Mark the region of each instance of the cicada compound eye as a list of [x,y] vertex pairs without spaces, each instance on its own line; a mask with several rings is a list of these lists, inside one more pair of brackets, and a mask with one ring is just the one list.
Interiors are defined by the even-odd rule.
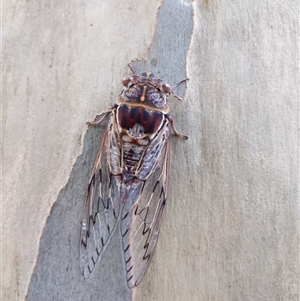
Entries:
[[171,89],[171,86],[168,84],[164,82],[162,84],[162,88],[164,93],[170,93]]
[[128,84],[131,82],[132,78],[130,77],[124,77],[122,80],[122,82],[123,86],[128,87]]

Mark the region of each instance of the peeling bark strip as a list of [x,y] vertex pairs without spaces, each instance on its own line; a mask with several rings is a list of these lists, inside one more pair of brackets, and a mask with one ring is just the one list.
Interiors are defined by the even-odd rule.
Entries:
[[[95,162],[89,184],[81,233],[80,250],[80,270],[85,278],[89,278],[101,253],[113,234],[117,224],[120,222],[123,250],[125,259],[127,284],[130,289],[137,286],[143,278],[152,260],[159,234],[162,214],[166,203],[169,160],[169,126],[177,136],[187,139],[185,135],[178,133],[169,114],[168,97],[173,91],[169,85],[151,73],[135,74],[131,68],[133,74],[122,81],[124,88],[115,105],[107,111],[96,117],[95,121],[87,124],[94,125],[100,125],[111,115],[98,155]],[[96,121],[100,116],[101,120]]]

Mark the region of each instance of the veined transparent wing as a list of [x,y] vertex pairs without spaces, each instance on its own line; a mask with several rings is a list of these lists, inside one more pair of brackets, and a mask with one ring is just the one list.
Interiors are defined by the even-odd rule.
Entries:
[[111,120],[105,132],[93,169],[88,188],[88,194],[85,202],[84,215],[82,223],[80,247],[80,268],[81,272],[85,278],[89,277],[103,249],[109,241],[116,227],[120,209],[118,186],[115,182],[119,179],[112,175],[110,164],[109,165],[111,155],[110,148],[111,144],[116,142],[115,131],[112,130],[113,126]]
[[144,276],[151,262],[155,249],[159,234],[160,225],[167,194],[167,177],[169,161],[169,129],[166,125],[147,147],[139,168],[141,176],[143,173],[143,168],[149,169],[149,162],[153,162],[153,167],[141,184],[136,187],[135,192],[136,198],[130,198],[124,205],[121,216],[121,228],[122,242],[124,254],[128,287],[132,288],[140,283]]

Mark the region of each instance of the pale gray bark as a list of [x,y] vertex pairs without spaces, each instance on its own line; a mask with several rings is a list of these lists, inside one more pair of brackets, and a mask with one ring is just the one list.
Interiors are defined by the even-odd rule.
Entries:
[[[114,0],[73,2],[67,1],[13,1],[4,5],[3,90],[3,120],[4,130],[3,167],[4,171],[3,234],[2,240],[3,300],[24,300],[27,294],[27,300],[249,300],[253,301],[299,300],[299,51],[297,41],[299,34],[299,1],[278,2],[262,1],[189,1],[171,0],[140,2]],[[171,159],[168,200],[156,253],[151,266],[140,286],[132,291],[127,288],[119,237],[117,231],[88,280],[84,280],[79,271],[79,239],[84,199],[91,170],[104,128],[86,128],[85,123],[113,103],[120,92],[122,77],[129,73],[126,63],[137,57],[146,59],[132,64],[136,71],[151,71],[173,85],[188,75],[190,82],[176,91],[185,101],[170,100],[171,111],[178,129],[190,137],[187,141],[171,137]]]

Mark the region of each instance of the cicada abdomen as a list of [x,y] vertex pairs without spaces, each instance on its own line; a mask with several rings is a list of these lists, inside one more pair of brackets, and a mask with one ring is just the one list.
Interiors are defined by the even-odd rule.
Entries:
[[120,227],[128,287],[132,288],[138,285],[144,276],[152,259],[158,238],[162,214],[166,202],[169,159],[169,146],[170,126],[179,137],[187,139],[185,135],[178,133],[169,114],[168,97],[172,91],[169,85],[151,73],[143,73],[142,75],[134,74],[122,80],[124,88],[115,105],[99,116],[101,120],[88,123],[94,125],[100,125],[109,115],[110,117],[93,169],[88,188],[81,234],[80,249],[80,265],[81,271],[85,278],[89,277],[99,256],[108,242],[119,221]]

